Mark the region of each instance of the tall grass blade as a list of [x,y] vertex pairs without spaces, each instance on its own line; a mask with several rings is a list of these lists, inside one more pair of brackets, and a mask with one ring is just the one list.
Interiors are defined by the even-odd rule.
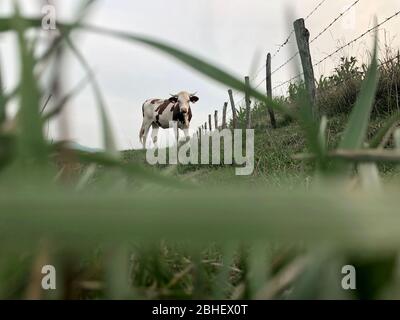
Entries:
[[396,149],[400,150],[400,129],[396,129],[394,133],[394,140]]
[[52,149],[57,152],[60,152],[63,148],[75,155],[82,164],[96,164],[108,167],[109,168],[117,168],[137,179],[142,180],[148,183],[152,183],[168,187],[172,190],[173,189],[193,188],[195,187],[187,182],[181,181],[172,177],[162,175],[146,168],[138,164],[125,163],[111,155],[107,153],[97,152],[87,152],[75,149],[71,149],[61,144],[54,145]]
[[321,142],[321,127],[323,127],[323,123],[319,124],[315,119],[312,111],[311,104],[308,94],[305,88],[301,88],[296,102],[299,107],[297,115],[299,121],[304,133],[307,140],[307,144],[309,151],[315,155],[315,160],[317,164],[317,168],[324,171],[326,163],[325,159],[326,157],[326,151]]
[[391,116],[384,124],[382,128],[379,129],[379,130],[370,141],[368,144],[370,148],[375,148],[382,147],[383,144],[386,144],[385,141],[387,142],[387,137],[390,136],[393,131],[396,127],[400,121],[400,113],[398,112],[397,112]]
[[0,127],[6,119],[6,99],[4,94],[3,81],[2,72],[2,68],[1,59],[0,62]]
[[[58,28],[64,33],[64,38],[73,30],[77,28],[92,32],[109,36],[130,42],[134,42],[141,43],[161,51],[169,55],[205,75],[238,91],[245,92],[246,88],[245,83],[219,68],[196,57],[192,54],[189,54],[182,50],[167,44],[159,40],[155,40],[148,37],[143,36],[121,31],[112,30],[105,28],[84,24],[74,24],[58,23]],[[288,115],[294,116],[293,112],[286,105],[269,98],[251,87],[248,90],[250,95],[256,99],[269,105],[276,110]],[[3,32],[12,30],[12,18],[0,18],[0,32]],[[35,19],[25,18],[26,28],[40,27],[41,23],[41,19]]]
[[[93,76],[91,81],[94,94],[100,114],[101,118],[103,138],[104,145],[106,152],[113,156],[118,157],[118,154],[114,139],[113,132],[106,113],[106,108],[102,94],[97,81]],[[84,57],[81,53],[73,43],[70,38],[66,37],[66,41],[68,45],[76,56],[78,60],[89,75],[93,73],[88,63]]]
[[340,143],[338,148],[349,150],[362,148],[365,140],[370,116],[374,102],[378,83],[377,45],[377,35],[375,35],[374,49],[373,50],[372,61],[364,81],[363,81],[360,93],[356,103],[352,111],[348,122]]
[[21,66],[20,81],[21,81],[20,92],[20,108],[18,112],[18,117],[19,133],[18,137],[19,155],[21,160],[26,163],[30,161],[43,164],[47,158],[47,147],[43,136],[42,127],[43,123],[40,114],[39,106],[40,100],[40,92],[33,72],[34,66],[34,59],[27,47],[27,42],[24,33],[25,29],[24,20],[20,17],[18,8],[15,4],[16,15],[16,19],[14,20],[15,28],[17,32]]
[[267,97],[263,94],[252,88],[247,88],[244,82],[240,80],[223,70],[197,57],[193,54],[190,54],[181,49],[165,43],[160,40],[156,40],[146,37],[126,32],[112,30],[96,26],[86,25],[81,25],[82,29],[96,33],[106,35],[130,42],[134,42],[141,43],[161,51],[185,64],[199,72],[218,82],[226,85],[231,88],[244,93],[248,89],[250,95],[258,100],[263,102],[269,105],[273,108],[286,114],[293,114],[285,105]]
[[89,75],[83,79],[63,97],[60,100],[51,111],[47,112],[42,118],[46,121],[51,119],[59,114],[70,100],[75,97],[83,90],[90,79],[91,75]]
[[267,280],[267,276],[270,270],[269,270],[267,256],[267,251],[265,245],[261,243],[253,245],[250,250],[248,262],[249,266],[248,265],[249,270],[247,276],[247,282],[249,287],[248,290],[250,294],[250,297],[255,297]]
[[220,269],[217,273],[215,281],[214,280],[215,285],[213,299],[219,300],[226,299],[229,287],[230,279],[231,265],[233,265],[236,246],[232,244],[228,244],[223,247],[221,254],[222,256],[222,265]]

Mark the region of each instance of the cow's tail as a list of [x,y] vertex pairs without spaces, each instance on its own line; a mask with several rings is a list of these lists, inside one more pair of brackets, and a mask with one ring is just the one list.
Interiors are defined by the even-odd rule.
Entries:
[[141,128],[139,134],[139,139],[142,144],[143,142],[145,128],[144,130],[144,109],[145,103],[143,103],[142,106],[142,110],[143,120]]

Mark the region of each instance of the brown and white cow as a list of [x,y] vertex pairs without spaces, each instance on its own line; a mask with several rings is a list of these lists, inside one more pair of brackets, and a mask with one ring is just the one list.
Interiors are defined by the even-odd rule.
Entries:
[[141,142],[145,148],[150,125],[152,128],[152,139],[155,145],[157,143],[158,131],[159,128],[167,129],[171,127],[170,122],[177,122],[177,127],[185,132],[185,136],[188,137],[189,127],[192,116],[190,104],[195,103],[200,99],[194,94],[190,94],[184,91],[183,91],[175,95],[171,95],[170,99],[150,99],[145,101],[142,107],[143,121],[139,136]]

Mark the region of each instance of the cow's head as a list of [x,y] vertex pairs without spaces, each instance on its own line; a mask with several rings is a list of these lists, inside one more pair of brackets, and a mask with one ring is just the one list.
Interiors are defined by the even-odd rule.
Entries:
[[178,104],[180,112],[186,114],[184,113],[188,113],[190,107],[190,103],[195,103],[200,99],[196,96],[195,92],[194,94],[190,94],[186,92],[180,92],[180,93],[173,95],[171,95],[170,102],[177,104]]
[[171,95],[170,102],[174,103],[175,105],[176,103],[179,108],[179,112],[183,115],[185,128],[186,127],[187,129],[189,126],[189,122],[188,115],[191,103],[196,103],[199,99],[194,92],[194,94],[191,94],[183,91],[175,95]]

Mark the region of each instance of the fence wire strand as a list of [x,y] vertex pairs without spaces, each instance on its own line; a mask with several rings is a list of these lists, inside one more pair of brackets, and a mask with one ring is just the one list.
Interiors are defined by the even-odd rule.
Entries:
[[274,87],[273,86],[273,90],[274,90],[283,86],[287,84],[292,82],[292,81],[297,79],[304,75],[303,71],[302,73],[300,73],[286,81],[283,82],[279,84]]
[[254,76],[253,76],[251,80],[254,81],[259,75],[266,67],[266,66],[264,63],[256,72]]
[[306,16],[305,21],[307,21],[320,7],[328,0],[322,0],[310,13]]
[[299,55],[299,51],[296,52],[296,53],[281,65],[277,68],[271,72],[271,76],[272,75],[276,73],[282,69],[288,64],[292,61]]
[[[272,56],[272,58],[275,58],[280,52],[289,42],[293,35],[294,35],[295,31],[296,30],[292,29],[289,34],[288,36],[281,45],[279,45],[277,49]],[[307,16],[305,19],[305,21],[312,17],[315,13],[327,0],[321,0],[317,5]]]
[[[382,67],[387,66],[385,65],[395,62],[396,60],[399,65],[400,63],[400,54],[397,55],[385,61],[381,61],[378,66],[378,67]],[[286,84],[290,83],[294,80],[302,76],[304,74],[302,73],[299,74],[284,82],[279,84],[272,89],[274,90],[285,85]],[[343,81],[339,83],[334,86],[335,87],[339,86],[339,85],[344,83],[344,82],[352,79],[355,78],[355,75],[351,75],[343,79]]]
[[360,0],[356,0],[353,4],[349,6],[346,10],[342,12],[326,27],[316,36],[310,41],[310,45],[311,44],[317,40],[319,38],[326,32],[338,21],[348,13]]
[[[317,62],[313,64],[313,67],[317,67],[330,58],[345,48],[355,43],[373,31],[377,29],[391,20],[400,15],[400,10],[388,17],[380,23],[368,29],[357,37],[334,51]],[[310,41],[310,45],[318,39],[325,33],[338,21],[360,2],[360,0],[355,0],[348,8],[342,12],[329,24]],[[271,57],[273,58],[277,56],[282,49],[288,44],[295,32],[293,29],[283,43],[282,43]],[[275,90],[287,84],[291,83],[295,80],[300,78],[305,74],[302,72],[293,77],[271,88]],[[299,54],[298,50],[297,52],[281,65],[270,73],[271,75],[275,74],[296,58]],[[321,0],[318,4],[306,17],[305,20],[307,20],[315,14],[318,10],[327,0]],[[400,57],[396,56],[379,64],[380,67],[390,63],[396,60],[400,63]],[[255,80],[266,67],[264,63],[257,71],[252,79]],[[238,107],[245,99],[245,95],[239,100],[234,100],[236,111],[238,111]],[[257,89],[267,80],[264,78],[253,88]],[[218,113],[218,117],[222,125],[222,111]],[[236,91],[233,96],[234,99],[241,93]],[[231,108],[228,108],[227,112],[232,113]]]
[[370,28],[357,37],[352,40],[344,45],[340,47],[336,50],[319,61],[313,65],[314,67],[318,66],[345,48],[353,44],[361,39],[373,31],[377,29],[391,20],[400,14],[400,10],[395,13],[380,23],[375,26]]

